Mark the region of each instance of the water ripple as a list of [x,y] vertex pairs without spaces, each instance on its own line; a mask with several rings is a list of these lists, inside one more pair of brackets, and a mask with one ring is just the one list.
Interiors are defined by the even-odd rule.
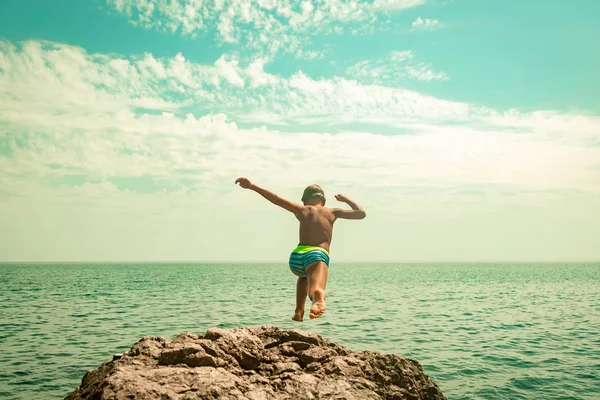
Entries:
[[392,264],[332,265],[328,287],[328,310],[324,318],[299,325],[290,321],[295,301],[295,279],[283,265],[169,264],[66,264],[16,265],[2,264],[0,270],[0,397],[8,399],[47,399],[64,397],[77,386],[86,370],[96,368],[115,353],[124,351],[145,334],[170,338],[183,331],[201,333],[211,327],[229,328],[239,326],[277,325],[287,329],[297,327],[316,332],[356,350],[372,350],[392,352],[418,360],[447,396],[452,400],[483,399],[556,399],[595,400],[600,398],[600,265],[506,265],[494,264],[470,265]]

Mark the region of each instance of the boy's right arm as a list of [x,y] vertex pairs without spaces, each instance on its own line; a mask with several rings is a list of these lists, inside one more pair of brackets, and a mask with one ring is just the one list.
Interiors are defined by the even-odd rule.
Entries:
[[272,203],[281,207],[295,214],[301,213],[302,206],[296,203],[290,201],[281,197],[274,193],[268,190],[251,183],[247,178],[238,178],[235,183],[237,184],[239,183],[242,188],[247,189],[253,190]]
[[333,209],[334,216],[337,218],[350,219],[363,219],[366,217],[366,213],[358,204],[351,200],[347,197],[339,194],[334,197],[339,201],[344,202],[350,206],[353,210],[349,210],[341,209],[337,208]]

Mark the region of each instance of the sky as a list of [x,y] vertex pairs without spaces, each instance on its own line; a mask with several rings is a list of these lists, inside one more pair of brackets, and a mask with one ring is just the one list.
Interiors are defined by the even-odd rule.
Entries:
[[360,204],[367,212],[366,220],[335,222],[331,262],[405,261],[426,262],[551,262],[600,260],[600,29],[600,1],[518,0],[88,0],[1,0],[0,5],[0,261],[264,261],[285,263],[298,240],[297,220],[291,214],[233,183],[240,176],[298,203],[305,186],[316,183],[324,188],[328,206],[343,207],[333,196],[341,192]]

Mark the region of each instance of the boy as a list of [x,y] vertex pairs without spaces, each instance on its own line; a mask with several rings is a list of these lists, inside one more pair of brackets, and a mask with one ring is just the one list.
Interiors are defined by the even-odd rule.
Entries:
[[367,216],[360,206],[345,196],[339,194],[335,196],[337,200],[348,204],[352,209],[326,208],[325,204],[326,200],[322,188],[317,185],[310,185],[304,191],[302,198],[303,205],[286,200],[269,191],[251,183],[247,178],[240,177],[235,182],[245,189],[250,189],[258,193],[271,202],[293,213],[300,222],[300,241],[298,246],[291,254],[289,264],[291,271],[298,276],[295,313],[292,319],[296,321],[303,321],[304,307],[307,294],[312,302],[310,313],[310,319],[318,318],[325,312],[325,290],[329,264],[329,249],[332,237],[333,224],[337,218],[352,219],[362,219]]

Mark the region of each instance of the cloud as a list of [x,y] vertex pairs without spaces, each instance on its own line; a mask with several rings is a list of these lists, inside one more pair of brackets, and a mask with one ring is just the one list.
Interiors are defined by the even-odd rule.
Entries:
[[[258,58],[244,65],[235,57],[223,55],[213,65],[190,63],[181,53],[170,59],[158,59],[149,54],[138,57],[109,56],[100,54],[88,54],[82,48],[53,43],[32,41],[18,46],[0,41],[0,48],[4,57],[0,65],[4,70],[0,84],[4,94],[0,98],[6,100],[0,114],[6,121],[31,120],[31,114],[40,115],[57,111],[84,114],[100,110],[112,114],[135,108],[160,111],[199,112],[208,109],[237,116],[242,120],[268,124],[279,119],[293,125],[302,120],[327,120],[332,115],[336,115],[335,121],[378,120],[382,123],[406,122],[415,118],[459,120],[474,110],[467,104],[450,102],[402,89],[361,83],[341,78],[315,80],[300,71],[287,78],[265,72],[266,58]],[[250,92],[246,90],[247,84],[256,90]],[[39,117],[42,125],[45,117]]]
[[[233,190],[226,185],[240,173],[285,190],[292,190],[299,182],[326,181],[338,187],[355,187],[358,181],[366,200],[388,207],[401,192],[416,201],[439,193],[439,200],[451,202],[459,197],[468,203],[495,192],[505,193],[502,202],[526,203],[533,193],[600,193],[600,119],[548,111],[531,113],[501,112],[465,103],[449,101],[403,89],[339,78],[317,80],[300,71],[287,78],[265,72],[266,59],[258,58],[244,66],[232,56],[223,56],[213,65],[194,64],[179,55],[170,59],[157,59],[150,54],[127,58],[117,55],[89,54],[79,48],[47,42],[27,42],[20,46],[1,42],[0,61],[0,186],[14,196],[31,196],[44,192],[63,198],[63,186],[120,192],[178,192],[191,194],[219,187],[225,197]],[[413,52],[395,52],[389,58],[401,62],[413,60]],[[385,125],[388,135],[380,134]]]
[[[259,51],[267,55],[281,51],[293,53],[310,41],[310,37],[319,34],[334,34],[340,31],[342,26],[360,23],[376,28],[378,16],[422,5],[427,0],[377,0],[373,2],[365,0],[324,0],[319,2],[303,1],[296,5],[286,0],[216,0],[212,1],[178,0],[154,2],[146,0],[107,0],[107,4],[118,13],[124,15],[134,25],[192,37],[205,32],[215,32],[218,41],[226,43],[239,43],[255,51]],[[371,29],[354,26],[355,30]]]
[[158,114],[165,112],[181,115],[227,114],[236,121],[298,130],[315,124],[337,132],[351,128],[351,124],[375,130],[379,127],[398,128],[410,134],[447,124],[522,133],[551,132],[555,140],[576,140],[590,144],[597,140],[598,118],[547,111],[524,113],[514,110],[503,112],[463,102],[449,101],[392,85],[383,78],[394,78],[395,73],[404,74],[407,79],[432,79],[418,75],[430,73],[443,80],[443,73],[427,70],[428,66],[417,61],[412,51],[392,52],[386,60],[361,62],[348,69],[352,79],[340,77],[316,79],[300,71],[286,77],[265,72],[268,58],[256,58],[244,63],[234,56],[223,55],[213,64],[191,63],[181,53],[172,58],[156,58],[151,54],[126,57],[118,55],[92,54],[78,47],[48,42],[30,41],[17,45],[0,40],[0,119],[4,122],[44,127],[47,120],[66,115],[62,122],[65,127],[79,127],[89,114],[111,116],[101,122],[107,124],[123,115]]
[[308,50],[298,49],[298,50],[295,55],[297,59],[313,60],[317,59],[321,59],[325,58],[325,52],[321,51]]
[[363,81],[384,84],[392,86],[402,85],[403,81],[410,80],[416,80],[429,82],[434,81],[441,81],[450,79],[444,71],[437,72],[432,69],[431,65],[423,62],[417,61],[413,52],[409,50],[407,51],[392,51],[387,59],[373,60],[363,60],[347,68],[347,72],[350,76],[363,79]]
[[[179,192],[188,194],[221,192],[225,201],[233,192],[232,180],[241,174],[286,193],[292,192],[304,183],[320,181],[330,188],[354,188],[355,195],[374,205],[391,208],[399,195],[407,202],[402,208],[412,208],[415,201],[449,204],[458,199],[465,204],[478,203],[483,197],[494,204],[529,204],[532,197],[537,198],[537,206],[542,207],[547,200],[566,195],[600,194],[598,149],[564,145],[535,135],[518,135],[490,130],[471,130],[459,127],[431,129],[418,135],[385,136],[372,133],[344,132],[335,135],[315,132],[292,133],[266,128],[241,128],[224,115],[178,116],[169,114],[136,116],[129,114],[116,119],[101,115],[92,115],[78,128],[62,129],[64,118],[58,117],[48,120],[46,129],[1,125],[0,141],[9,144],[11,156],[0,156],[1,184],[4,189],[17,196],[36,196],[43,192],[47,201],[62,201],[63,187],[95,188],[101,190],[139,193]],[[80,201],[86,201],[86,192],[80,192]]]
[[401,10],[415,7],[426,4],[427,0],[376,0],[372,3],[374,8],[380,10]]
[[412,24],[412,29],[415,30],[431,30],[439,28],[443,26],[440,22],[439,20],[425,18],[425,19],[418,17]]

